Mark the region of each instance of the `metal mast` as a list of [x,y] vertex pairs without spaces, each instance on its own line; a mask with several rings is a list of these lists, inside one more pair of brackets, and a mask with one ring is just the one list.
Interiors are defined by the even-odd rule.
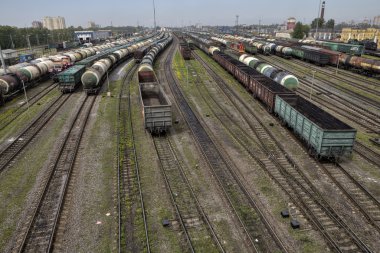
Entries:
[[7,71],[5,63],[2,52],[1,45],[0,46],[0,57],[1,63],[5,73],[7,73]]
[[239,21],[238,23],[239,19],[239,15],[236,15],[236,19],[235,23],[236,27],[236,34],[238,34],[238,29]]
[[154,16],[154,29],[156,32],[156,18],[155,5],[155,1],[153,0],[153,4]]
[[317,20],[316,29],[314,37],[314,39],[317,39],[317,35],[319,26],[319,22],[320,18],[319,18],[321,6],[321,0],[319,2],[318,10],[318,14],[317,18],[318,16]]

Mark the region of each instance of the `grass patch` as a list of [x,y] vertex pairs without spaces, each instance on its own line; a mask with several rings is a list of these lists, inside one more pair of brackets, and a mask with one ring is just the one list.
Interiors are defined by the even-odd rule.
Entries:
[[361,57],[369,59],[380,60],[380,58],[376,56],[369,55],[363,54]]
[[0,251],[4,251],[6,246],[16,229],[17,224],[20,220],[20,216],[26,205],[27,198],[34,186],[41,168],[42,168],[48,159],[50,152],[53,147],[60,132],[70,112],[66,112],[65,114],[57,118],[53,121],[52,126],[45,134],[44,138],[38,138],[31,146],[27,147],[23,154],[7,171],[3,172],[0,178],[0,202],[2,203],[2,207],[0,210]]
[[[324,244],[313,238],[313,234],[305,231],[294,231],[289,224],[289,220],[285,220],[280,217],[280,212],[287,207],[287,203],[279,192],[275,190],[272,182],[264,170],[256,171],[254,178],[253,177],[254,183],[270,204],[270,208],[272,213],[278,222],[283,223],[288,229],[290,235],[294,237],[294,239],[300,242],[300,247],[302,251],[311,252],[312,249],[321,249],[320,252],[324,248]],[[253,101],[250,94],[230,75],[213,60],[201,51],[197,51],[199,56],[210,65],[212,69],[226,81],[236,91],[241,94],[242,98],[251,102]],[[241,217],[256,217],[256,214],[251,212],[248,207],[241,206],[239,210]],[[237,200],[238,196],[234,196],[234,190],[230,188],[230,192],[234,197],[232,198]],[[251,166],[259,167],[254,161]],[[262,107],[256,104],[258,108],[256,110]]]
[[[34,118],[42,111],[49,106],[50,103],[60,95],[60,92],[56,89],[45,96],[37,103],[30,107],[29,110],[24,111],[21,115],[6,127],[0,131],[0,142],[2,142],[6,139],[20,131]],[[2,117],[0,121],[6,119],[6,117],[10,117],[11,115],[17,108],[12,108],[0,114]]]
[[182,250],[181,242],[182,238],[181,235],[171,228],[164,228],[161,224],[164,218],[171,220],[175,219],[175,215],[171,205],[170,198],[166,190],[164,182],[157,161],[157,157],[152,140],[149,133],[144,128],[144,124],[142,114],[142,109],[138,89],[138,82],[136,77],[130,82],[131,88],[132,120],[135,138],[135,143],[140,173],[143,194],[147,217],[150,245],[152,252],[181,252]]
[[[110,91],[113,96],[109,97],[103,92],[99,105],[96,122],[91,130],[90,139],[88,143],[88,147],[93,156],[99,156],[99,165],[101,178],[102,183],[93,194],[94,198],[98,200],[96,204],[89,203],[85,206],[86,212],[84,219],[89,223],[93,223],[94,217],[99,217],[99,214],[103,215],[111,211],[113,206],[118,205],[114,203],[113,193],[117,190],[114,187],[114,181],[117,177],[117,160],[116,151],[118,147],[117,142],[117,131],[118,109],[119,102],[118,97],[124,80],[118,80],[110,83]],[[92,249],[90,245],[96,245],[96,252],[113,252],[117,247],[114,236],[117,232],[118,224],[115,219],[103,219],[101,227],[97,226],[91,229],[97,231],[98,239],[93,242],[93,237],[89,237],[88,244],[82,244],[88,246],[87,250]],[[124,70],[126,73],[134,64],[130,64]],[[103,143],[103,147],[99,151],[99,143]],[[99,135],[99,133],[109,133],[106,135]],[[94,173],[92,170],[87,173]]]

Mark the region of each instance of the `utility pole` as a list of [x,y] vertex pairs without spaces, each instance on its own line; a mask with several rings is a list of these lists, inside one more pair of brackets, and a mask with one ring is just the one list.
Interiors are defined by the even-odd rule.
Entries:
[[3,69],[4,69],[5,75],[7,72],[6,67],[2,52],[1,45],[0,48],[0,57]]
[[29,50],[31,50],[31,46],[29,36],[30,38],[30,35],[26,35],[27,42]]
[[310,94],[309,98],[311,101],[312,97],[312,93],[314,84],[314,80],[316,71],[314,70],[312,70],[312,81],[310,89]]
[[339,56],[337,60],[336,70],[335,74],[337,75],[338,74],[339,62],[339,61],[341,54],[339,54]]
[[236,15],[235,25],[236,27],[236,34],[238,34],[238,27],[239,15]]
[[259,24],[258,35],[260,35],[261,23],[261,19],[259,19]]
[[23,80],[21,80],[22,84],[23,84],[23,88],[26,101],[28,109],[27,109],[29,112],[29,106],[30,108],[29,103],[26,91],[25,85]]
[[10,33],[11,47],[13,50],[15,47],[12,36]]
[[155,5],[155,1],[153,0],[153,4],[154,16],[154,31],[156,31],[156,18]]
[[318,31],[319,26],[319,22],[320,18],[319,20],[320,12],[321,4],[321,0],[319,0],[319,5],[318,10],[317,21],[316,30],[314,38],[316,39],[316,38]]
[[107,83],[108,89],[107,96],[110,97],[111,95],[109,81],[108,71],[106,72],[107,76]]

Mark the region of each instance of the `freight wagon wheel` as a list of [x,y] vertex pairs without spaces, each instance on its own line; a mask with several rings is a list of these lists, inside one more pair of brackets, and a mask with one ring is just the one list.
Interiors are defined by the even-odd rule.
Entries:
[[310,146],[308,149],[308,153],[310,157],[315,157],[315,153],[313,147]]

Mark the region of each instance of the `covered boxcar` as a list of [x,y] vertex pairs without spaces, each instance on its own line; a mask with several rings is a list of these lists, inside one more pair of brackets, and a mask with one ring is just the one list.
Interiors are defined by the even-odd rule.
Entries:
[[333,158],[338,159],[342,157],[349,157],[352,153],[356,134],[356,130],[341,121],[305,99],[297,95],[293,94],[294,95],[276,95],[275,112],[279,118],[295,132],[307,145],[310,154],[320,158]]
[[364,46],[362,45],[356,45],[343,43],[339,43],[324,41],[318,41],[317,43],[328,49],[335,51],[341,52],[352,55],[361,56],[364,52]]
[[186,42],[181,42],[179,45],[180,52],[184,60],[190,60],[191,58],[191,50],[189,46]]
[[324,52],[322,52],[320,48],[308,46],[302,46],[300,47],[296,47],[292,49],[293,56],[309,62],[312,62],[318,65],[324,66],[329,63],[330,57],[330,55]]

